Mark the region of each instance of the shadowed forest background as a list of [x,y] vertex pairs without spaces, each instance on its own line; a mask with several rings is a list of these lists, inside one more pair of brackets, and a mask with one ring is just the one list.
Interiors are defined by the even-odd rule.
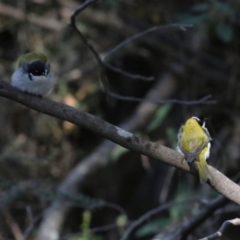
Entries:
[[[55,89],[47,98],[81,109],[142,137],[176,149],[178,129],[187,118],[193,116],[203,116],[208,118],[207,125],[213,140],[209,163],[230,178],[236,177],[240,168],[240,74],[239,70],[240,62],[240,4],[239,0],[225,1],[215,0],[209,1],[105,0],[94,3],[76,17],[77,26],[103,59],[115,47],[126,39],[151,27],[174,23],[194,25],[184,31],[177,27],[153,31],[126,44],[118,50],[107,56],[106,63],[126,72],[147,77],[154,77],[154,81],[145,81],[128,77],[106,67],[105,72],[112,92],[141,99],[148,98],[159,100],[173,99],[184,100],[189,104],[175,103],[157,104],[120,100],[107,95],[99,80],[100,68],[93,55],[69,24],[72,13],[83,1],[43,0],[21,1],[4,0],[0,2],[0,78],[10,82],[11,75],[21,54],[33,51],[46,53],[51,63],[51,69],[55,76],[57,83]],[[185,222],[190,222],[200,214],[210,200],[216,198],[219,194],[206,184],[201,185],[198,178],[162,163],[123,148],[104,139],[92,132],[68,122],[36,112],[10,100],[0,97],[0,240],[9,240],[36,239],[43,230],[48,219],[45,214],[58,200],[58,211],[62,221],[57,228],[61,240],[119,240],[130,224],[152,209],[172,201],[177,202],[143,222],[133,231],[128,239],[136,240],[161,239],[171,239],[171,234],[182,228]],[[213,213],[209,213],[208,220],[192,228],[188,233],[186,239],[195,239],[202,238],[217,231],[225,220],[240,217],[240,208],[236,204],[229,202]],[[239,229],[232,229],[224,239],[239,239]],[[193,101],[201,99],[209,95],[213,97],[199,104],[190,104]]]

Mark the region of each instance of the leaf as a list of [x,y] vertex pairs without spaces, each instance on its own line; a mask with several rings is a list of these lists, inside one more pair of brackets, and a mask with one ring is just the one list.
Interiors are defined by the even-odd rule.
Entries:
[[116,160],[118,159],[124,154],[130,151],[128,150],[130,149],[127,149],[119,145],[116,145],[116,146],[113,150],[111,154],[112,161],[113,160],[117,161]]
[[174,128],[167,128],[166,132],[172,148],[176,149],[178,140],[177,141],[177,137],[178,131]]
[[136,231],[135,236],[138,237],[145,237],[151,234],[154,234],[159,232],[159,229],[169,224],[169,220],[163,219],[157,219],[155,220],[154,220],[144,225],[138,230]]
[[[193,205],[189,208],[190,205],[188,204],[177,204],[173,206],[169,209],[169,212],[171,221],[180,221],[178,220],[185,218],[183,217],[187,215],[186,213],[193,210]],[[193,198],[199,198],[201,197],[197,195],[197,192],[190,189],[186,189],[186,186],[183,184],[181,184],[178,191],[175,196],[174,199],[176,201],[182,201]]]
[[210,3],[198,3],[200,4],[195,4],[191,9],[192,11],[197,12],[204,12],[208,11],[210,7],[209,4]]
[[115,0],[108,0],[109,5],[113,8],[118,8],[120,6],[120,2]]
[[208,14],[204,13],[200,14],[183,14],[179,15],[179,17],[178,18],[181,23],[188,24],[201,24],[205,22],[205,21],[209,19]]
[[224,14],[232,16],[236,14],[236,11],[231,7],[229,3],[225,2],[217,2],[214,7],[215,7],[216,10]]
[[148,125],[146,129],[147,132],[151,132],[157,129],[161,124],[167,116],[170,111],[172,108],[172,104],[167,104],[162,106],[158,109],[158,110],[154,116],[152,120]]
[[122,214],[123,215],[119,215],[116,220],[116,224],[120,227],[125,227],[128,221],[128,220],[127,216]]
[[83,218],[82,223],[80,227],[82,232],[83,232],[82,236],[78,239],[81,240],[90,240],[91,236],[91,232],[89,231],[90,227],[91,219],[92,215],[91,217],[91,212],[89,210],[85,210],[83,213]]
[[216,26],[216,33],[220,39],[226,43],[229,43],[231,40],[233,36],[234,31],[232,25],[224,23],[221,23]]

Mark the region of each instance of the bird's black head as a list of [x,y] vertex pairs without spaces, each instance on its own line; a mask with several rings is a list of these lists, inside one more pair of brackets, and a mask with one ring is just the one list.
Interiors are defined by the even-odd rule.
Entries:
[[205,127],[206,125],[206,120],[208,119],[201,116],[197,116],[199,117],[191,117],[193,118],[198,122],[201,127]]
[[33,62],[28,65],[28,71],[29,75],[30,73],[34,76],[39,76],[43,75],[46,76],[46,64],[39,60],[37,60]]

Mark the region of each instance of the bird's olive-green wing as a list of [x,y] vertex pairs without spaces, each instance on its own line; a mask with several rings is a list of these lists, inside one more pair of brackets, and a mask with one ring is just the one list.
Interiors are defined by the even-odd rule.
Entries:
[[[199,142],[199,144],[194,146],[191,146],[191,150],[190,152],[183,148],[181,144],[179,144],[179,147],[182,152],[187,160],[188,162],[192,163],[199,155],[204,147],[207,146],[208,142],[203,141],[205,140],[196,139],[198,140],[192,139],[192,142]],[[191,141],[188,143],[191,144]]]

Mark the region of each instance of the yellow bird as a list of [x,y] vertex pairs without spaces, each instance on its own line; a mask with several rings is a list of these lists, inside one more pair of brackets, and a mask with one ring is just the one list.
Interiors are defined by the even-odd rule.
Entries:
[[204,118],[192,117],[187,120],[185,124],[180,128],[178,136],[178,146],[177,150],[186,158],[189,163],[195,163],[199,172],[200,183],[203,183],[212,178],[209,171],[208,166],[206,161],[210,154],[210,149],[211,145],[210,141],[212,140],[208,131],[206,127],[206,123]]

